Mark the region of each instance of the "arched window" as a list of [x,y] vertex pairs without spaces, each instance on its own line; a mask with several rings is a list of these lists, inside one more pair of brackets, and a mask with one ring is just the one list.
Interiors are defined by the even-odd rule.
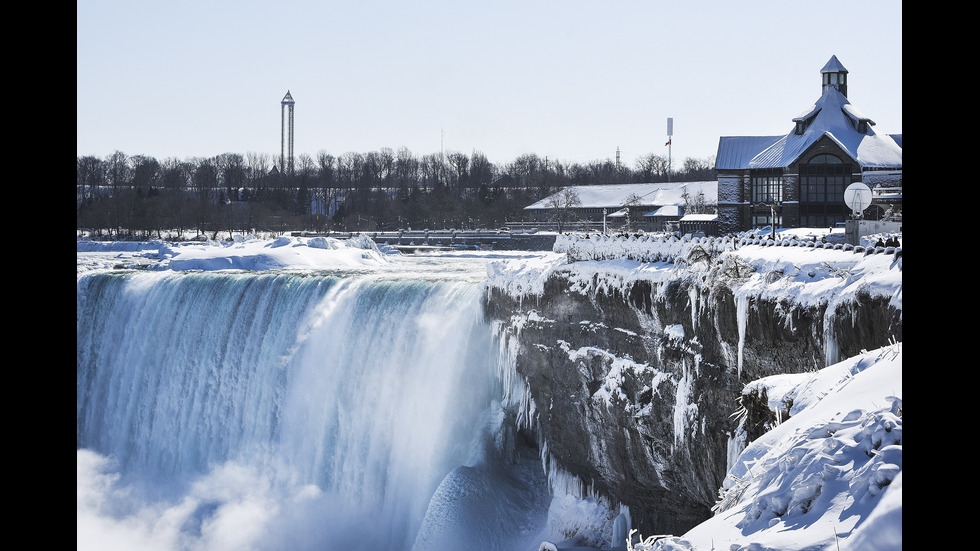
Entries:
[[807,164],[810,165],[835,164],[842,164],[842,162],[839,158],[834,155],[830,154],[823,154],[816,156]]
[[800,165],[800,212],[802,225],[820,227],[832,225],[845,220],[847,213],[843,200],[844,191],[851,179],[851,165],[833,154],[822,154],[816,156],[807,163]]

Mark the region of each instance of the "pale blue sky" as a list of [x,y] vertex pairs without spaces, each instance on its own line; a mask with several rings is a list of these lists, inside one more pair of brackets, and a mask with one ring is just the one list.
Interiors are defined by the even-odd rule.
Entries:
[[78,0],[77,7],[77,154],[104,156],[116,151],[164,158],[206,157],[228,152],[280,154],[280,102],[288,89],[295,100],[295,154],[340,153],[407,147],[419,156],[440,151],[482,152],[493,162],[506,164],[525,152],[572,163],[614,158],[618,146],[624,164],[648,153],[668,155],[666,118],[674,118],[672,159],[713,156],[722,135],[782,135],[792,130],[792,118],[810,107],[820,94],[819,71],[834,54],[849,71],[849,100],[885,133],[902,132],[902,3],[882,0],[825,0],[817,3],[780,0],[566,1],[367,0],[193,1]]

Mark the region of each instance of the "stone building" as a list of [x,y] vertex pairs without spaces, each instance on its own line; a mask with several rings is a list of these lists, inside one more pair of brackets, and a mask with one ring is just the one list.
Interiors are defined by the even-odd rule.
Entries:
[[847,100],[847,69],[833,56],[821,70],[821,95],[814,105],[793,119],[793,128],[788,134],[780,136],[724,136],[720,138],[715,167],[718,178],[719,231],[725,233],[773,225],[777,227],[835,227],[850,218],[851,212],[844,202],[844,190],[852,183],[861,182],[873,189],[876,199],[861,215],[866,219],[901,216],[902,158],[902,135],[877,133],[873,127],[877,124]]

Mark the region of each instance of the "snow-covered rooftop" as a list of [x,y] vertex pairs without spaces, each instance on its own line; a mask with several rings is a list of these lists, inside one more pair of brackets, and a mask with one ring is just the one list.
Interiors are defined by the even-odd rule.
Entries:
[[[717,202],[717,181],[700,181],[698,182],[673,182],[626,184],[609,184],[574,186],[564,189],[572,189],[577,195],[580,203],[576,208],[613,208],[618,209],[624,206],[634,195],[639,198],[635,206],[645,207],[682,206],[686,203],[684,197],[685,190],[692,199],[703,192],[706,203],[712,204]],[[553,195],[525,207],[525,210],[540,210],[553,208],[548,204]]]
[[648,217],[677,217],[681,216],[681,207],[678,205],[666,205],[648,213],[643,216]]
[[700,221],[714,221],[718,219],[718,215],[713,213],[709,214],[689,214],[680,219],[683,221],[695,222]]
[[[780,168],[789,166],[822,137],[826,136],[833,141],[854,161],[864,168],[902,168],[901,134],[892,135],[874,132],[875,122],[862,113],[836,88],[827,87],[814,105],[791,120],[801,122],[813,118],[802,134],[797,134],[795,128],[783,136],[724,136],[720,138],[715,168],[721,170],[768,168]],[[835,56],[822,71],[846,72]],[[858,132],[858,122],[863,122],[867,128],[866,132]]]

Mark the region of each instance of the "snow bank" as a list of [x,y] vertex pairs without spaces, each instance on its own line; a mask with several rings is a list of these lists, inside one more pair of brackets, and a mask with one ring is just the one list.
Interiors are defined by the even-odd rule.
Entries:
[[160,260],[170,260],[162,264],[161,268],[181,271],[186,270],[209,270],[232,269],[255,270],[286,269],[329,269],[358,267],[368,265],[381,265],[387,262],[384,256],[370,239],[362,235],[357,238],[343,240],[321,237],[308,238],[282,236],[273,241],[245,240],[228,244],[211,242],[203,245],[187,245],[177,248],[162,246],[159,252]]
[[900,549],[902,540],[902,352],[900,343],[851,358],[815,373],[772,377],[753,382],[746,389],[764,387],[777,402],[792,402],[791,418],[750,444],[738,458],[722,488],[715,516],[680,537],[639,545],[635,549],[724,549],[728,550],[777,549],[788,551],[811,549],[870,549]]
[[744,292],[763,297],[772,296],[792,297],[801,305],[815,305],[836,298],[840,299],[850,297],[859,292],[865,292],[873,296],[889,297],[896,308],[902,309],[902,262],[901,249],[889,251],[885,249],[859,250],[814,248],[808,247],[747,245],[729,253],[752,267],[755,271],[742,288]]
[[541,296],[544,292],[544,284],[555,269],[565,264],[565,255],[553,252],[525,258],[502,260],[489,262],[487,266],[487,280],[489,285],[502,290],[519,301],[528,296]]
[[789,298],[804,306],[815,306],[829,301],[849,299],[858,293],[888,297],[895,308],[902,309],[902,248],[854,247],[792,237],[774,240],[748,235],[732,238],[678,238],[659,236],[613,236],[578,234],[567,234],[558,237],[553,254],[533,259],[515,259],[491,263],[488,267],[488,284],[518,299],[543,295],[545,281],[554,273],[560,272],[573,283],[573,290],[592,292],[617,287],[622,289],[636,280],[662,282],[672,278],[693,277],[723,270],[735,275],[730,278],[737,294],[745,296]]
[[144,242],[99,241],[85,240],[77,240],[76,252],[85,253],[127,252],[157,251],[160,247],[162,242],[158,240],[152,240]]
[[275,239],[256,239],[252,237],[236,235],[232,241],[226,242],[179,243],[155,241],[140,243],[78,241],[77,253],[126,253],[149,262],[148,269],[185,271],[190,270],[250,270],[305,269],[319,270],[381,266],[389,262],[386,256],[370,238],[362,234],[347,240],[323,237],[294,237],[282,236]]

